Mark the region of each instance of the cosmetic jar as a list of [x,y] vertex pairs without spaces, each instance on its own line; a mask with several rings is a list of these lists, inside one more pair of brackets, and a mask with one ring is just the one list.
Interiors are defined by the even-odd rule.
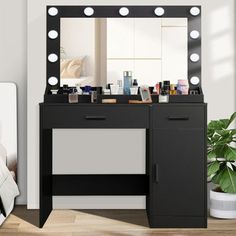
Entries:
[[130,94],[133,95],[137,95],[138,93],[138,87],[131,87],[130,90]]

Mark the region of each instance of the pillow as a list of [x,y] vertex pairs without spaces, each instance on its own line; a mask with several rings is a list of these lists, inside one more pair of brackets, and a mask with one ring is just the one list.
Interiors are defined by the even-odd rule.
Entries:
[[62,59],[61,61],[60,70],[60,74],[61,78],[79,78],[81,74],[83,63],[83,59],[85,58],[75,58],[73,59]]

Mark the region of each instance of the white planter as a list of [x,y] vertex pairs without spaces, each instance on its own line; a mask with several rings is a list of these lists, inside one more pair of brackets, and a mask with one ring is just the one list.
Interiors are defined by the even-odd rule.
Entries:
[[217,192],[213,190],[210,190],[210,215],[213,217],[225,219],[232,219],[236,218],[236,194],[232,194],[228,193]]

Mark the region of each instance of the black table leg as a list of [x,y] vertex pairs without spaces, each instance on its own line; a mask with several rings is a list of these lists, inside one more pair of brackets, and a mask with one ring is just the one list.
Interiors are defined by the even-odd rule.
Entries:
[[41,127],[40,132],[40,199],[39,220],[39,228],[43,227],[43,226],[46,221],[52,210],[52,129],[42,129]]

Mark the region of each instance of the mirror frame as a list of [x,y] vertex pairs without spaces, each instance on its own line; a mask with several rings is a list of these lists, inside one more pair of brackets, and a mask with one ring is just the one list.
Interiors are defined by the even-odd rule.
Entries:
[[[161,5],[139,6],[92,6],[84,6],[80,5],[72,6],[66,6],[48,5],[47,7],[47,53],[46,51],[47,69],[46,71],[47,75],[46,81],[47,87],[47,91],[60,88],[60,22],[61,18],[84,18],[88,17],[97,18],[112,18],[116,17],[119,18],[123,17],[138,18],[187,18],[188,22],[188,78],[190,89],[195,89],[201,87],[201,6],[196,5],[192,6],[165,6]],[[119,11],[121,7],[125,7],[129,9],[128,15],[124,16],[120,15]],[[53,30],[58,32],[58,37],[54,39],[48,38],[48,33]],[[58,78],[58,83],[55,85],[51,85],[47,82],[50,77],[54,77]],[[85,16],[84,10],[88,7],[92,8],[95,12],[90,16]],[[47,57],[51,54],[56,54],[59,59],[55,62],[50,62]],[[160,16],[155,15],[155,9],[159,7],[164,8],[164,14]],[[197,16],[191,15],[190,10],[194,7],[199,8],[200,12]],[[195,30],[200,33],[200,36],[196,39],[191,38],[190,33]],[[193,85],[190,81],[192,77],[198,77],[200,81],[198,85]],[[58,11],[57,15],[51,16],[48,11],[52,7],[56,8]],[[196,62],[192,62],[190,58],[192,54],[198,54],[200,59]]]

